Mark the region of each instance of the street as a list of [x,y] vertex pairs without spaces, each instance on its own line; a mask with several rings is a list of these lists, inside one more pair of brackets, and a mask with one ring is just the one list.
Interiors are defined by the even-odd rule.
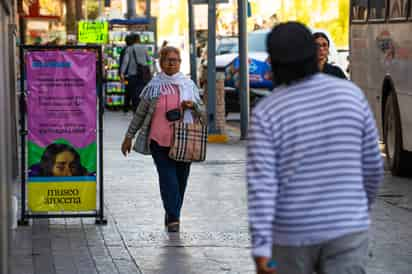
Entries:
[[[151,157],[133,153],[126,158],[120,153],[120,144],[132,115],[106,111],[104,119],[104,129],[105,213],[108,219],[108,226],[95,226],[92,219],[65,219],[35,220],[33,224],[27,227],[18,227],[13,233],[11,266],[13,274],[43,274],[106,273],[183,274],[254,273],[254,266],[250,256],[250,241],[248,233],[245,170],[245,141],[238,140],[238,128],[230,127],[231,142],[224,144],[209,144],[206,162],[193,164],[182,214],[181,232],[177,235],[166,233],[163,226],[163,213],[155,168]],[[386,173],[385,181],[373,210],[370,238],[368,273],[375,274],[412,274],[412,179],[395,178]]]

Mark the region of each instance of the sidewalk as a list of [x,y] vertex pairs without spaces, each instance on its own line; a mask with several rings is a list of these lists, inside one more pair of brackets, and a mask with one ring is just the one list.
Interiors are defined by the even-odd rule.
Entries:
[[[93,219],[65,219],[35,220],[29,227],[19,227],[13,231],[11,264],[12,268],[11,274],[132,274],[136,273],[153,274],[254,274],[254,266],[250,256],[250,241],[248,232],[245,169],[245,142],[239,140],[239,130],[232,126],[228,132],[231,140],[228,144],[209,144],[206,162],[193,164],[182,214],[181,234],[168,234],[163,229],[163,212],[158,185],[157,176],[151,157],[132,153],[127,159],[120,154],[120,145],[131,116],[113,112],[106,112],[104,117],[105,127],[104,137],[105,213],[109,223],[105,226],[96,226]],[[386,173],[385,182],[372,212],[368,269],[369,274],[410,274],[412,265],[412,180],[392,177]]]
[[207,162],[193,164],[182,214],[181,232],[177,235],[165,233],[163,226],[163,212],[157,180],[157,175],[151,158],[133,153],[126,159],[120,154],[120,144],[132,115],[106,111],[104,120],[105,214],[109,223],[105,226],[96,226],[93,218],[36,220],[29,227],[18,227],[13,234],[11,266],[13,274],[71,274],[158,273],[167,274],[180,273],[184,274],[197,273],[253,273],[254,268],[250,257],[248,228],[247,223],[244,170],[245,158],[244,142],[238,140],[239,131],[231,127],[229,134],[231,141],[227,144],[209,144]]

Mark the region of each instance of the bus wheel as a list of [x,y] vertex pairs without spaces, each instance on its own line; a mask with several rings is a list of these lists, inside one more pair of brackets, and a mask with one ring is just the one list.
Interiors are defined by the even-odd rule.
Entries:
[[385,145],[386,160],[389,168],[391,172],[394,176],[406,175],[407,170],[406,165],[408,162],[408,154],[403,150],[401,126],[399,108],[397,100],[396,95],[392,92],[387,99],[385,106],[384,119],[383,137]]

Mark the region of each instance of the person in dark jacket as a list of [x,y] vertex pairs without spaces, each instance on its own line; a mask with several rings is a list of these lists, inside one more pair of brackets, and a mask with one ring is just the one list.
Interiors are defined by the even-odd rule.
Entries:
[[326,34],[321,32],[317,32],[312,35],[318,47],[318,56],[317,54],[318,60],[319,70],[324,73],[340,78],[345,79],[347,79],[343,71],[337,66],[328,63],[328,59],[330,42]]

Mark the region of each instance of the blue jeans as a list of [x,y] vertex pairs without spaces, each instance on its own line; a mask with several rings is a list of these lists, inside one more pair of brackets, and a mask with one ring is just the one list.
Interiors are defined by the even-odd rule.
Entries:
[[182,206],[188,178],[190,171],[190,167],[191,163],[179,162],[169,158],[168,154],[170,148],[159,146],[153,139],[150,144],[151,153],[158,172],[161,197],[165,211],[166,211],[168,222],[172,222],[179,221],[180,217],[180,213]]

